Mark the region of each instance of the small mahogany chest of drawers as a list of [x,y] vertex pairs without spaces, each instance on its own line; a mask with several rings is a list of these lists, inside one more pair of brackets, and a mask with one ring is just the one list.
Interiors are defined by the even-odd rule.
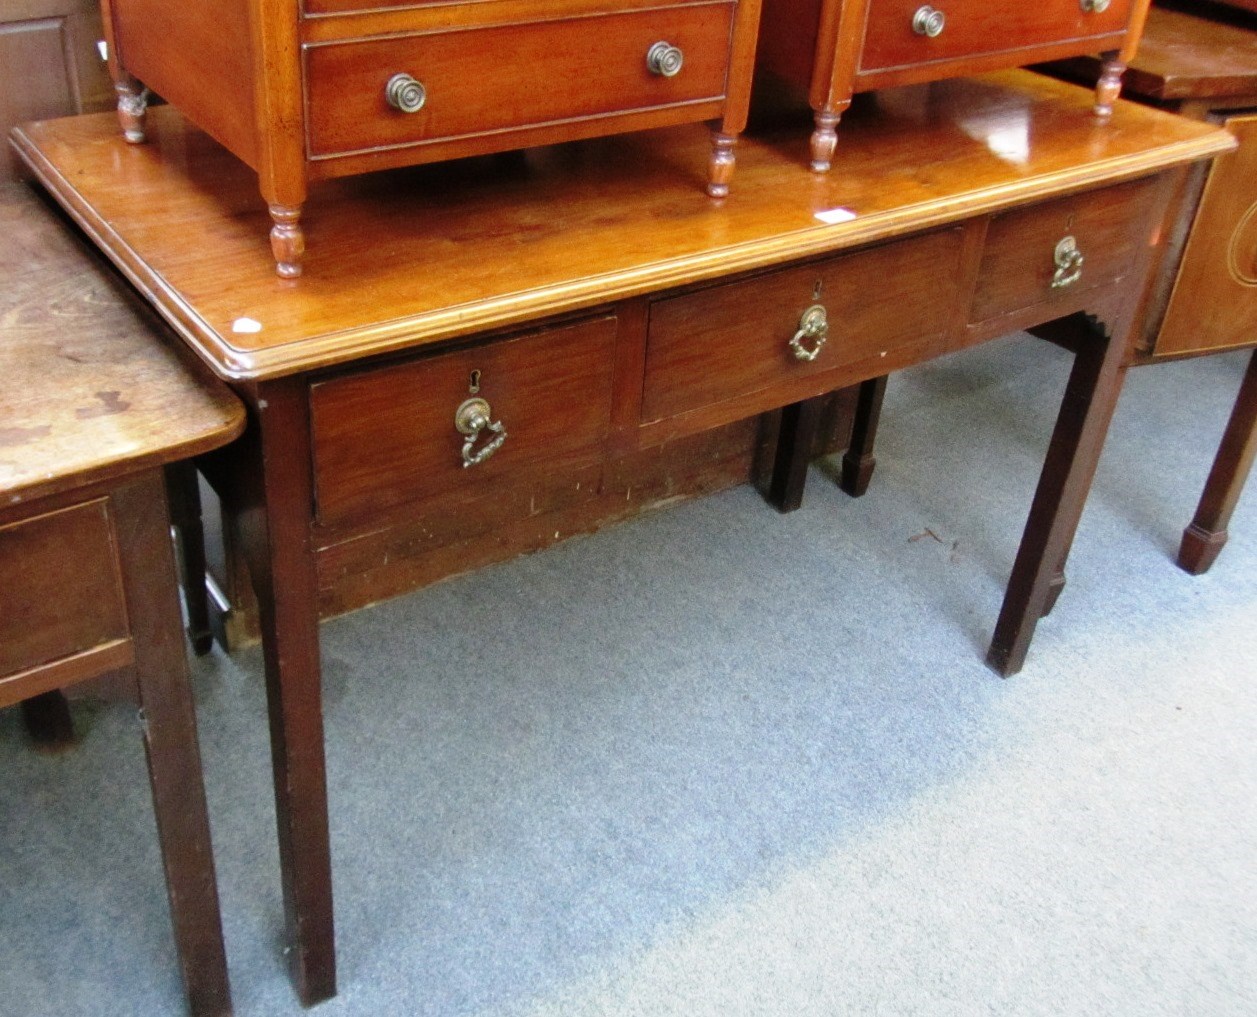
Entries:
[[227,0],[174,4],[161,0],[101,0],[120,119],[128,141],[143,142],[147,89],[152,88],[256,171],[273,220],[271,242],[279,275],[299,276],[305,239],[299,221],[309,182],[372,170],[464,157],[606,134],[708,120],[715,122],[706,189],[714,198],[727,195],[736,137],[745,125],[760,0],[463,0]]
[[1097,87],[1096,113],[1107,117],[1120,88],[1120,78],[1137,45],[1150,0],[1039,0],[1033,3],[993,3],[988,0],[852,0],[763,0],[764,16],[760,32],[758,61],[761,71],[807,94],[816,119],[811,146],[812,169],[827,171],[836,145],[836,128],[854,93],[988,71],[1084,54],[1104,53],[1106,67]]

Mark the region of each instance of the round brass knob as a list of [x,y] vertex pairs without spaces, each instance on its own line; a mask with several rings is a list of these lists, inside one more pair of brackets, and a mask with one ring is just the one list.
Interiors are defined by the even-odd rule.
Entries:
[[[463,467],[467,468],[483,462],[491,457],[506,441],[507,435],[503,422],[491,420],[491,407],[484,398],[472,397],[460,404],[455,413],[455,429],[466,437],[461,452]],[[485,444],[477,451],[474,447],[483,434],[489,436]]]
[[398,73],[390,77],[386,85],[385,94],[388,105],[400,112],[408,114],[418,112],[426,103],[426,90],[424,85],[407,73]]
[[1083,11],[1097,13],[1103,13],[1110,7],[1110,0],[1080,0],[1081,7]]
[[649,49],[646,56],[647,67],[652,73],[666,77],[673,77],[679,73],[683,65],[683,54],[680,48],[674,46],[664,41],[660,41],[653,44]]
[[1051,288],[1062,288],[1072,285],[1080,279],[1084,261],[1084,256],[1078,248],[1076,239],[1071,235],[1061,239],[1056,246],[1054,253],[1055,270],[1051,284]]
[[919,8],[914,15],[912,25],[914,33],[932,38],[938,37],[944,30],[946,22],[945,13],[928,5]]
[[[804,311],[800,319],[799,326],[789,344],[795,358],[801,361],[810,362],[816,359],[828,339],[828,322],[826,309],[821,304],[816,304]],[[804,345],[805,340],[814,344],[809,348]]]

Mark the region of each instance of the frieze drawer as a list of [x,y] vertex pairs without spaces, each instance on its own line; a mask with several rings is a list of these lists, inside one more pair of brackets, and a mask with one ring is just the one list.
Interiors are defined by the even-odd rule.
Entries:
[[1073,302],[1079,293],[1117,281],[1136,266],[1143,246],[1152,241],[1145,231],[1157,184],[1148,179],[1089,193],[1084,193],[995,216],[989,226],[970,318],[975,324],[1043,304]]
[[922,351],[945,336],[959,274],[962,230],[952,229],[654,302],[650,314],[642,415],[643,423],[686,414],[722,403],[730,404],[727,420],[817,394],[851,381],[884,373],[922,357]]
[[533,474],[555,464],[594,461],[601,452],[609,429],[613,355],[618,321],[613,316],[596,319],[313,383],[310,394],[317,515],[320,524],[334,525],[424,497],[479,486],[488,497],[494,484]]

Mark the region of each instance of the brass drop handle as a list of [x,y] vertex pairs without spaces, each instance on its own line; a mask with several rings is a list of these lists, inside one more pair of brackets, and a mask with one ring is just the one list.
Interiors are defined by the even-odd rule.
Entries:
[[[461,452],[464,468],[474,466],[490,458],[505,442],[507,434],[501,421],[491,421],[491,408],[487,401],[478,397],[466,399],[457,409],[455,415],[455,426],[458,432],[466,436]],[[478,451],[473,451],[478,440],[485,434],[492,435]]]
[[1056,246],[1054,254],[1055,270],[1051,284],[1052,288],[1062,288],[1072,285],[1081,277],[1084,260],[1084,256],[1078,248],[1076,239],[1071,235],[1061,239]]
[[1086,12],[1101,13],[1105,12],[1110,6],[1110,0],[1080,0],[1081,9]]
[[652,73],[665,77],[674,77],[681,71],[683,64],[683,54],[681,49],[664,41],[660,41],[653,44],[649,49],[646,56],[647,67]]
[[929,38],[936,38],[943,32],[946,22],[945,13],[928,5],[924,5],[917,9],[914,15],[912,24],[913,30],[916,34],[923,35]]
[[426,88],[422,83],[407,73],[398,73],[391,76],[386,84],[385,95],[388,105],[399,112],[409,114],[417,112],[426,104]]
[[[790,341],[789,345],[796,359],[806,362],[814,361],[828,339],[828,323],[826,309],[819,303],[808,308],[800,318],[799,327]],[[804,346],[805,340],[812,343],[810,348]]]

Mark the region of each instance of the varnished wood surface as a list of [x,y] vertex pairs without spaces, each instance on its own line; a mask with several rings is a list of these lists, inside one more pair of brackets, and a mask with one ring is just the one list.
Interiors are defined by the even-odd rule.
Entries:
[[268,249],[257,241],[266,219],[251,173],[167,107],[151,111],[151,144],[127,147],[109,116],[30,124],[14,133],[15,144],[38,176],[199,353],[225,378],[270,378],[557,314],[678,285],[866,244],[1058,194],[1114,182],[1227,150],[1234,143],[1221,131],[1122,103],[1107,124],[1092,118],[1090,93],[1022,71],[879,93],[860,115],[849,116],[833,173],[821,178],[807,171],[807,139],[797,131],[740,142],[738,188],[721,203],[696,194],[708,137],[700,127],[676,128],[452,165],[414,169],[322,184],[312,194],[305,219],[312,242],[302,279],[275,279]]
[[[1231,22],[1214,20],[1181,10],[1154,8],[1150,10],[1139,49],[1124,78],[1124,89],[1127,94],[1161,101],[1214,98],[1257,93],[1257,19],[1238,15]],[[1098,61],[1083,59],[1077,65],[1098,68]],[[1195,4],[1193,9],[1208,6]]]
[[190,371],[175,349],[161,341],[162,328],[116,276],[25,185],[0,186],[0,372],[0,492],[8,505],[190,456],[226,443],[243,428],[243,409],[232,393],[202,370]]

